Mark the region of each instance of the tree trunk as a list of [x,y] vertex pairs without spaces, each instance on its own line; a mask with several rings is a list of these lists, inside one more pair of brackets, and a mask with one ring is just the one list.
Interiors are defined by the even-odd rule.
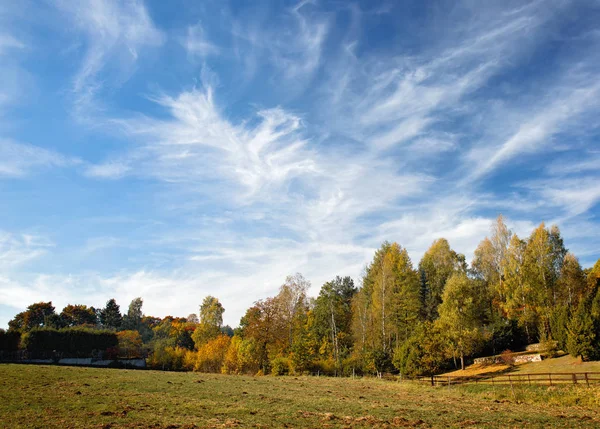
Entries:
[[464,354],[462,351],[460,356],[461,364],[461,370],[464,370],[465,369],[464,362]]

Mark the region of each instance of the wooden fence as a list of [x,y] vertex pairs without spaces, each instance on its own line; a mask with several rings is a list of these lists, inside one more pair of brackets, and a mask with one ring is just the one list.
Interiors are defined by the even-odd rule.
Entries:
[[577,384],[589,386],[592,384],[600,384],[600,372],[585,372],[583,373],[543,373],[529,374],[521,373],[494,375],[488,374],[473,376],[441,376],[427,377],[418,378],[420,382],[431,384],[438,386],[447,386],[467,384],[511,385],[515,384],[542,385]]

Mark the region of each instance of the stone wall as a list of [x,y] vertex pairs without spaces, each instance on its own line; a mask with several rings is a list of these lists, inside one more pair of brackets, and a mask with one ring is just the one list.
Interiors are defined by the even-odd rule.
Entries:
[[[538,352],[538,354],[513,355],[513,362],[516,363],[537,362],[542,361],[541,355]],[[491,364],[500,364],[504,363],[504,362],[501,356],[491,356],[487,357],[483,357],[474,359],[474,364],[488,365]]]
[[519,355],[514,357],[514,363],[538,362],[539,362],[543,361],[542,360],[541,354],[537,354]]

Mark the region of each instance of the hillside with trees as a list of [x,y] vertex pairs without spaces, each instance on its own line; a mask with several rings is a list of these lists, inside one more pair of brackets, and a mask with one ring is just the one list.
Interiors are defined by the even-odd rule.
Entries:
[[575,255],[567,250],[558,226],[546,227],[543,223],[523,239],[513,233],[499,216],[489,234],[477,247],[470,265],[444,238],[436,239],[417,264],[413,263],[406,249],[396,242],[382,244],[366,267],[357,285],[352,278],[339,276],[323,284],[317,297],[308,297],[310,282],[300,274],[288,276],[276,295],[256,302],[246,312],[235,329],[223,325],[224,307],[216,297],[206,296],[200,305],[198,315],[159,318],[143,315],[143,298],[134,298],[124,314],[113,298],[102,308],[68,304],[59,314],[50,302],[34,303],[10,321],[8,331],[0,331],[0,349],[3,357],[26,353],[30,356],[47,356],[55,352],[65,356],[146,357],[149,367],[167,370],[188,370],[237,374],[264,374],[313,373],[336,375],[398,373],[403,377],[431,375],[450,367],[463,368],[470,358],[519,349],[530,343],[541,342],[549,351],[561,349],[583,360],[600,360],[600,258],[592,268],[583,269]]

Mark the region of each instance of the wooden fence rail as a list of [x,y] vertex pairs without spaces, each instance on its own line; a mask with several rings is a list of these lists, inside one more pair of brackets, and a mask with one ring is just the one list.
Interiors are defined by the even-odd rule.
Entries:
[[475,384],[508,385],[518,384],[539,385],[547,385],[551,386],[561,384],[579,384],[588,386],[600,383],[600,372],[586,372],[582,373],[533,373],[529,374],[521,373],[496,375],[488,374],[473,376],[444,376],[422,377],[418,379],[421,382],[431,384],[438,386],[448,386],[466,384]]

